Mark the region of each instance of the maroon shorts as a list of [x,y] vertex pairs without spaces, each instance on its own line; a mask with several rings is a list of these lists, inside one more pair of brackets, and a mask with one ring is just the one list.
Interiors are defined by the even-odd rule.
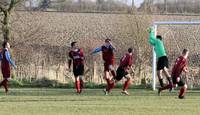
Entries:
[[2,66],[1,68],[3,76],[4,79],[9,78],[10,78],[10,67],[8,66]]
[[109,66],[114,66],[114,64],[110,63],[104,63],[104,72],[107,71],[109,72],[110,70]]

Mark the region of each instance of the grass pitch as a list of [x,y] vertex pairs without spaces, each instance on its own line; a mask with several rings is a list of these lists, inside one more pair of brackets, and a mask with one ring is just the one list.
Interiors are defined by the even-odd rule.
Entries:
[[140,89],[130,89],[129,91],[131,95],[127,96],[120,94],[120,89],[116,89],[108,96],[104,96],[102,90],[96,89],[88,89],[83,92],[83,94],[79,95],[75,94],[73,89],[48,89],[45,88],[41,89],[10,89],[9,95],[5,95],[1,89],[0,92],[0,115],[200,115],[200,91],[188,91],[187,96],[186,94],[186,99],[181,100],[177,98],[178,91],[173,91],[171,94],[167,91],[161,94],[163,95],[158,97],[156,92],[150,90]]

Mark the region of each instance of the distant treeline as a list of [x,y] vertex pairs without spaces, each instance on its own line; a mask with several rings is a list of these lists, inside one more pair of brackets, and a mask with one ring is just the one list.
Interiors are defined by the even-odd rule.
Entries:
[[17,9],[20,10],[48,11],[52,11],[73,12],[77,12],[102,13],[134,13],[136,12],[150,14],[164,14],[173,13],[177,14],[182,13],[180,14],[189,13],[195,14],[200,12],[200,1],[196,0],[144,0],[140,7],[136,8],[133,0],[129,2],[126,1],[128,0],[25,0],[25,1],[18,5]]

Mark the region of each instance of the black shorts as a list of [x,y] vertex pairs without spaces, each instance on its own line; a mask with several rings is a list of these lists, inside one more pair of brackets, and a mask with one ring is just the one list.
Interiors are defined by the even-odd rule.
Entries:
[[80,75],[84,75],[84,65],[78,65],[74,67],[73,68],[73,73],[75,77]]
[[117,71],[117,75],[116,75],[115,79],[119,81],[124,77],[129,74],[128,73],[128,72],[125,71],[122,67],[118,67]]
[[167,56],[163,56],[159,58],[158,59],[157,66],[157,70],[161,70],[165,68],[163,67],[169,68],[168,64],[168,60]]
[[178,83],[176,80],[177,78],[172,76],[173,84],[177,84],[179,86],[184,86],[185,84],[185,83],[180,77],[180,81]]

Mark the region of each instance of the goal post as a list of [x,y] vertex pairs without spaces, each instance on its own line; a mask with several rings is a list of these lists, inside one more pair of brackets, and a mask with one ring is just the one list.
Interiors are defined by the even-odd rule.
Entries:
[[[153,27],[155,32],[155,38],[157,35],[157,31],[159,26],[164,25],[200,25],[200,21],[157,21],[153,23]],[[156,90],[156,79],[157,77],[156,70],[157,72],[156,67],[156,61],[157,63],[156,58],[156,54],[154,50],[154,46],[152,52],[153,57],[152,62],[152,64],[153,68],[152,66],[152,80],[153,78],[152,83],[152,89],[155,90]]]

